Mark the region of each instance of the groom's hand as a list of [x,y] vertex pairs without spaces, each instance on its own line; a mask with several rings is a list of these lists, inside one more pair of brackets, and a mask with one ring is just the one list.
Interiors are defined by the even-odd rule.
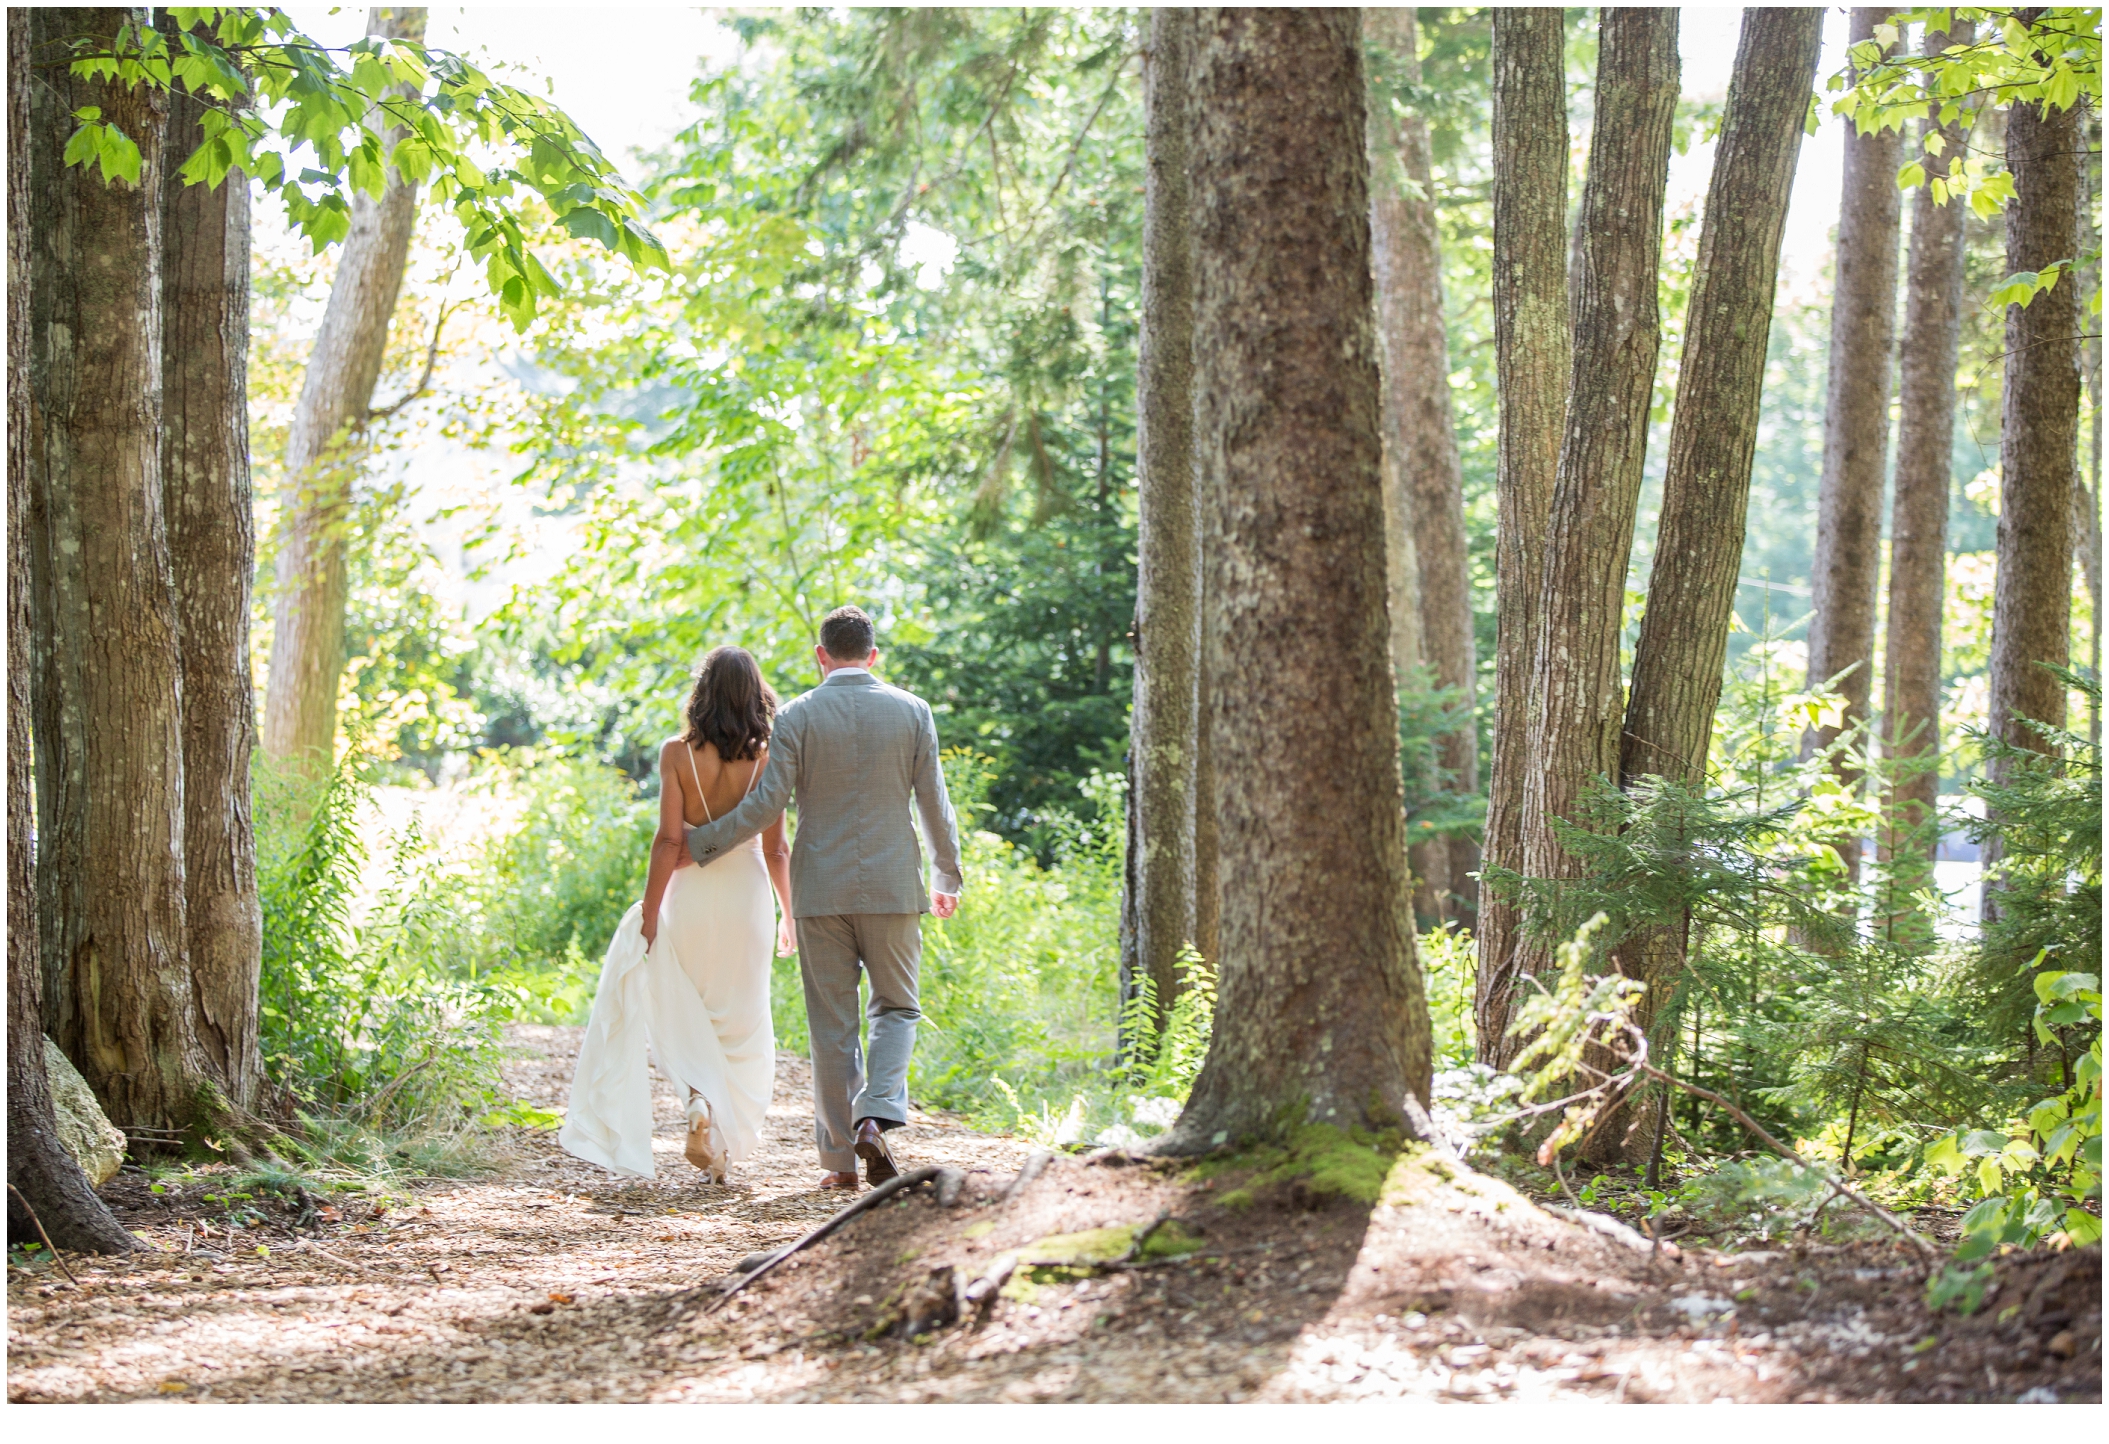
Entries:
[[955,894],[947,894],[933,891],[930,896],[932,911],[936,918],[943,920],[951,918],[956,913],[959,897]]

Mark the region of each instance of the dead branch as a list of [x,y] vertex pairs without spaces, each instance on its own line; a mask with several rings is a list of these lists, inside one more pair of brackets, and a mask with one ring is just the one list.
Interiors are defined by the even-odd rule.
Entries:
[[53,1260],[71,1283],[78,1289],[80,1281],[74,1276],[50,1238],[34,1208],[18,1188],[11,1182],[7,1185],[24,1207]]
[[1030,1156],[1002,1195],[1001,1201],[1007,1204],[1020,1195],[1044,1170],[1055,1155],[1051,1150],[1042,1150]]
[[723,1287],[719,1296],[700,1311],[706,1316],[719,1310],[736,1294],[772,1271],[790,1257],[824,1239],[857,1216],[890,1197],[927,1182],[936,1181],[944,1170],[936,1166],[927,1166],[901,1174],[877,1186],[798,1239],[774,1252],[761,1264]]

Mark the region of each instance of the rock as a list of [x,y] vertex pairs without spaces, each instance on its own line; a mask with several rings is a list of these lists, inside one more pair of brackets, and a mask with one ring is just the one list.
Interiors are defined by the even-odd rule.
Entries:
[[2074,1356],[2077,1350],[2076,1337],[2071,1329],[2061,1331],[2050,1340],[2047,1347],[2050,1352],[2058,1357],[2068,1359]]
[[93,1186],[99,1187],[118,1173],[127,1144],[126,1136],[109,1121],[82,1076],[49,1037],[44,1038],[45,1059],[60,1145],[77,1161]]

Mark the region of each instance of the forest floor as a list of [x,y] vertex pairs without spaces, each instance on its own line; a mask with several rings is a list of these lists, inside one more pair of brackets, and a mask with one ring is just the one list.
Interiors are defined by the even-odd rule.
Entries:
[[[671,1090],[657,1085],[659,1179],[622,1180],[562,1154],[552,1133],[516,1128],[494,1174],[425,1184],[396,1202],[339,1196],[307,1232],[262,1194],[251,1227],[229,1231],[210,1175],[158,1195],[128,1169],[104,1193],[149,1247],[122,1261],[73,1259],[79,1288],[41,1266],[8,1269],[9,1398],[14,1401],[1182,1401],[2099,1401],[2102,1263],[2098,1249],[2004,1259],[1983,1307],[1967,1319],[1924,1307],[1925,1267],[1889,1243],[1738,1253],[1634,1249],[1547,1213],[1502,1182],[1418,1152],[1394,1165],[1375,1208],[1228,1165],[1111,1165],[1058,1156],[1021,1190],[1008,1189],[1030,1149],[929,1115],[890,1136],[903,1168],[946,1163],[968,1174],[958,1206],[944,1209],[927,1190],[882,1205],[760,1281],[718,1313],[703,1313],[737,1260],[796,1237],[847,1201],[815,1187],[806,1063],[785,1055],[761,1150],[724,1186],[701,1185],[680,1156],[680,1115]],[[1104,1269],[1028,1269],[987,1310],[912,1340],[878,1334],[889,1303],[936,1271],[976,1277],[996,1255],[1054,1235],[1147,1223],[1169,1213],[1198,1235],[1198,1252]],[[524,1100],[561,1107],[579,1030],[517,1026],[508,1083]]]

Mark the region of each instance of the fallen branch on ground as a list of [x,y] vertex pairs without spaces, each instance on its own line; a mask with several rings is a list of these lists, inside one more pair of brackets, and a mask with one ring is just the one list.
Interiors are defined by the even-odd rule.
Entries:
[[1007,1203],[1013,1200],[1042,1173],[1055,1155],[1051,1150],[1042,1150],[1030,1156],[1002,1195],[1002,1202]]
[[790,1257],[824,1239],[854,1218],[885,1200],[921,1184],[938,1180],[941,1174],[958,1172],[932,1165],[901,1174],[877,1186],[798,1239],[771,1254],[764,1263],[722,1288],[719,1296],[701,1311],[706,1316],[719,1310],[736,1294],[772,1271]]
[[79,1280],[74,1276],[50,1238],[34,1208],[18,1187],[10,1182],[8,1187],[22,1204],[55,1263],[74,1286],[79,1288]]

